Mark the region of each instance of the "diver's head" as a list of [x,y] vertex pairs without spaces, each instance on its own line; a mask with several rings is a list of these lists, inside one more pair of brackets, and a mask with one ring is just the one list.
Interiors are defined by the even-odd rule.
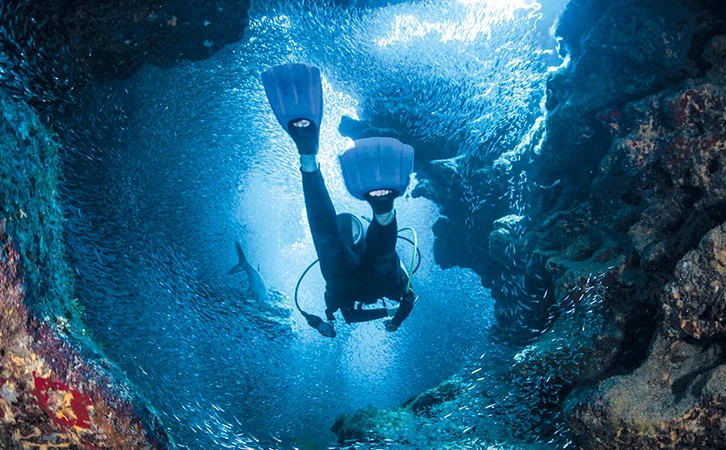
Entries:
[[364,240],[365,230],[361,221],[356,215],[347,212],[337,214],[337,225],[344,243],[352,249],[356,250],[361,247]]

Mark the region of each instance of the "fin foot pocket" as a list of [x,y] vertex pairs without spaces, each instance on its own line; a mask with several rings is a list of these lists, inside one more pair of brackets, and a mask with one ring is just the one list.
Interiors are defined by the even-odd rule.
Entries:
[[298,152],[302,155],[313,155],[317,154],[319,146],[319,127],[312,121],[298,118],[290,121],[289,124],[289,134],[297,146]]

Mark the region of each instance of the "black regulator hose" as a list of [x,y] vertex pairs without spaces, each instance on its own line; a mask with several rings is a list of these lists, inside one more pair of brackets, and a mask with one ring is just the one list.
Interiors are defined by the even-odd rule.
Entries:
[[299,304],[298,299],[298,295],[299,287],[304,278],[309,271],[311,269],[320,261],[317,259],[308,266],[299,278],[295,290],[294,295],[294,299],[296,307],[301,314],[310,322],[308,318],[310,315],[302,310]]

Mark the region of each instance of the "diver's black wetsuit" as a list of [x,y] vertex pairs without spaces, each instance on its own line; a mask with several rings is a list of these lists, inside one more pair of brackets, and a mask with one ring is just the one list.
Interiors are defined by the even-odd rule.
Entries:
[[389,225],[382,226],[374,219],[368,228],[364,249],[361,255],[346,245],[338,228],[335,210],[326,187],[320,169],[313,172],[302,171],[303,188],[308,219],[315,248],[318,255],[322,274],[326,282],[326,316],[328,320],[334,320],[333,313],[340,309],[347,323],[362,322],[387,317],[387,308],[371,309],[360,309],[361,304],[373,304],[384,297],[401,303],[399,308],[391,322],[397,327],[407,318],[413,307],[415,296],[412,290],[406,291],[408,277],[402,267],[395,249],[397,238],[397,222],[395,218]]

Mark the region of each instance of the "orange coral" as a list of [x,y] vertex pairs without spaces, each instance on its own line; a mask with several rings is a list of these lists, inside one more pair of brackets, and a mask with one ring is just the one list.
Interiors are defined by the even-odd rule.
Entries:
[[4,232],[4,222],[0,221],[0,375],[0,430],[4,430],[25,448],[40,449],[67,448],[149,450],[155,448],[164,448],[162,444],[150,440],[128,399],[118,397],[103,387],[109,383],[98,369],[87,364],[73,348],[54,331],[49,321],[42,324],[30,317],[23,303],[22,279],[18,269],[18,255]]

